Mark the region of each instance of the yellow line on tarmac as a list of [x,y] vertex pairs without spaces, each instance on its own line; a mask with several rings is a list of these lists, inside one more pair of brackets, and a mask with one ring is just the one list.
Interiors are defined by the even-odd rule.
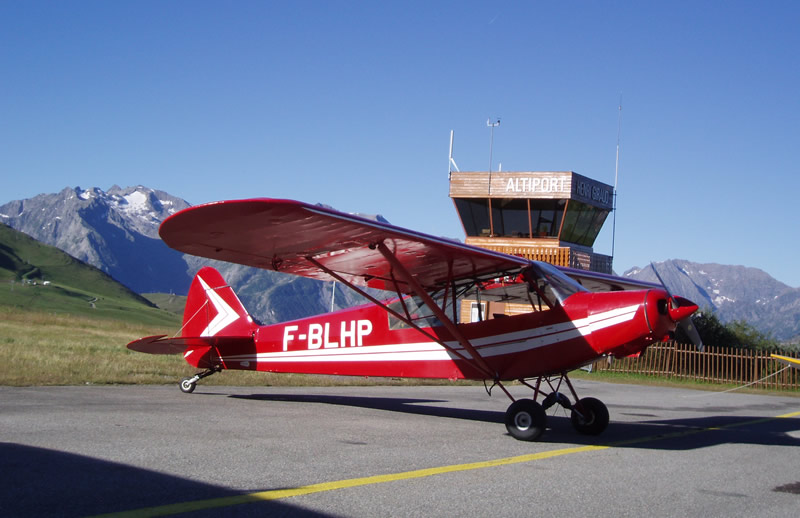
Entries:
[[277,500],[310,494],[369,485],[428,477],[436,475],[523,463],[572,454],[597,451],[640,443],[652,442],[711,431],[733,428],[780,419],[800,416],[800,411],[781,415],[714,427],[700,428],[660,435],[644,437],[611,443],[607,445],[589,445],[477,462],[429,468],[390,474],[378,475],[321,483],[286,489],[269,490],[233,496],[171,504],[102,515],[95,518],[139,518],[163,516],[251,503]]
[[375,484],[426,477],[435,475],[528,462],[575,453],[607,449],[611,446],[582,446],[577,447],[478,462],[436,467],[391,474],[379,475],[315,484],[289,489],[270,490],[234,496],[166,505],[104,515],[101,517],[128,518],[135,518],[162,516],[255,502],[276,500],[315,493]]

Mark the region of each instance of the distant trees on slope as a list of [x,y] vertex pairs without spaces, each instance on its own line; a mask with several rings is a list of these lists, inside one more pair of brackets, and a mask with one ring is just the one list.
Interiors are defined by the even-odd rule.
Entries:
[[[782,344],[769,333],[759,331],[745,321],[737,320],[723,324],[711,310],[707,308],[696,313],[692,317],[693,322],[705,345],[748,349],[755,350],[774,350],[783,348]],[[676,340],[685,343],[692,343],[679,327],[676,331]]]

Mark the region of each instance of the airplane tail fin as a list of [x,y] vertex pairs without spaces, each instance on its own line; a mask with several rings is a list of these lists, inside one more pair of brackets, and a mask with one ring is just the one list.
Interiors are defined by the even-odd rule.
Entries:
[[196,275],[190,287],[184,312],[181,337],[250,336],[257,326],[233,290],[224,280],[220,273],[212,267],[203,267]]
[[[197,367],[202,366],[209,367],[212,365],[201,365],[205,354],[213,344],[225,343],[229,345],[243,343],[252,344],[253,336],[257,326],[232,289],[224,280],[218,271],[210,267],[204,267],[196,275],[190,287],[179,337],[168,337],[164,335],[147,337],[132,341],[127,345],[128,349],[149,354],[183,354],[186,361]],[[219,336],[224,340],[216,340]]]

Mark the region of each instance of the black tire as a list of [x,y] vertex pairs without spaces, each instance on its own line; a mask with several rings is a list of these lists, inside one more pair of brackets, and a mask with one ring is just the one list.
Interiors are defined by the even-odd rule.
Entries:
[[195,390],[196,386],[196,382],[191,382],[191,378],[184,378],[179,385],[181,391],[185,393],[191,393]]
[[606,429],[609,423],[609,415],[607,407],[599,399],[588,397],[580,400],[575,404],[571,413],[571,422],[576,431],[585,435],[598,435]]
[[546,414],[541,405],[530,399],[522,399],[516,401],[510,405],[505,415],[505,424],[509,434],[518,440],[529,441],[534,441],[538,439],[546,429]]

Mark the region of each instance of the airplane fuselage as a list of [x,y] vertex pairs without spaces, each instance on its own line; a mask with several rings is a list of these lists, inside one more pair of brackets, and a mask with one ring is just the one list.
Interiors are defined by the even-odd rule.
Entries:
[[[332,313],[273,325],[253,327],[252,340],[213,346],[199,345],[188,350],[184,356],[189,363],[200,368],[215,367],[260,371],[365,376],[459,379],[487,379],[486,374],[477,369],[469,354],[443,325],[420,326],[422,330],[404,326],[382,308],[371,304]],[[472,323],[457,324],[458,328],[501,380],[526,378],[571,370],[606,354],[622,356],[636,353],[668,334],[675,326],[658,311],[657,301],[667,296],[661,289],[606,293],[576,293],[561,307]]]

